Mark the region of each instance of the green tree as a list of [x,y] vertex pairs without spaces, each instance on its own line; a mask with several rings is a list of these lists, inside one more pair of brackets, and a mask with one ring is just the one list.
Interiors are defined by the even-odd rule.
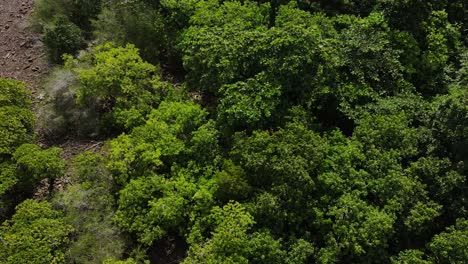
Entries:
[[329,208],[327,215],[334,219],[332,229],[334,234],[326,237],[326,246],[320,250],[318,259],[324,263],[332,263],[340,261],[347,261],[360,262],[360,255],[364,259],[372,257],[368,254],[376,254],[371,258],[385,260],[384,252],[393,231],[394,216],[368,204],[356,195],[352,194],[345,194],[339,198],[334,205]]
[[2,263],[65,263],[65,254],[66,246],[69,241],[69,235],[73,230],[71,226],[66,224],[63,218],[59,212],[52,209],[51,205],[47,202],[40,202],[32,200],[27,200],[17,206],[16,211],[12,219],[4,222],[1,227],[0,232],[0,259]]
[[84,39],[81,31],[76,25],[71,22],[64,16],[55,16],[50,25],[46,26],[44,30],[44,35],[43,40],[49,50],[50,56],[53,62],[62,63],[62,55],[66,53],[67,54],[75,55],[79,49],[84,46]]
[[2,162],[4,163],[0,163],[0,196],[2,196],[15,185],[18,181],[16,174],[15,166],[9,162]]
[[52,193],[54,180],[59,177],[63,176],[65,172],[65,161],[60,156],[63,151],[59,148],[55,147],[43,150],[38,146],[33,144],[22,144],[13,154],[12,159],[15,163],[16,167],[16,174],[20,183],[20,189],[27,191],[32,189],[33,185],[43,179],[49,179],[49,194]]
[[281,86],[272,84],[265,80],[266,79],[264,75],[261,74],[256,78],[249,79],[245,82],[240,81],[231,85],[225,85],[221,87],[220,92],[222,97],[218,106],[219,122],[224,124],[228,124],[232,127],[237,128],[248,128],[252,129],[262,124],[268,123],[268,120],[272,117],[279,102],[281,91]]
[[398,155],[402,157],[411,157],[418,153],[418,148],[419,130],[409,125],[409,121],[404,112],[398,113],[400,114],[395,113],[391,115],[375,115],[365,114],[361,119],[357,120],[358,124],[353,134],[354,138],[371,151],[370,147],[384,150],[395,151],[395,155]]
[[[122,188],[119,193],[118,208],[116,215],[116,221],[121,228],[135,235],[138,242],[146,248],[169,234],[183,234],[187,224],[192,214],[197,214],[212,203],[214,189],[210,176],[216,171],[217,149],[217,132],[213,127],[213,123],[206,120],[207,114],[200,106],[190,102],[164,102],[149,114],[146,124],[135,128],[128,135],[124,134],[111,141],[108,167],[112,173],[116,181]],[[215,148],[200,153],[211,146]],[[215,160],[208,160],[211,156]]]
[[466,178],[453,163],[449,158],[440,158],[432,156],[427,156],[421,158],[414,162],[412,162],[406,170],[408,174],[415,178],[419,178],[427,187],[428,195],[432,200],[443,206],[442,212],[444,217],[453,221],[457,218],[466,216],[467,212],[466,201],[468,197],[466,197]]
[[167,172],[173,162],[180,161],[184,161],[183,157],[186,152],[193,155],[193,150],[186,149],[186,145],[193,138],[192,144],[195,144],[194,140],[201,140],[196,131],[203,131],[207,128],[202,126],[206,121],[207,112],[198,105],[188,102],[184,103],[180,102],[163,102],[157,109],[152,111],[145,124],[136,128],[128,135],[124,134],[110,142],[110,153],[109,168],[113,174],[118,184],[124,185],[131,178],[142,176],[147,172]]
[[[189,240],[190,245],[188,257],[182,262],[187,264],[192,263],[259,263],[283,263],[285,254],[278,240],[273,239],[268,233],[257,232],[252,234],[249,231],[254,223],[253,218],[240,203],[229,203],[222,207],[214,207],[211,211],[210,215],[194,226],[191,232]],[[207,229],[212,230],[211,234],[207,239],[203,236]]]
[[34,135],[33,128],[35,120],[33,112],[29,109],[31,106],[31,95],[26,89],[26,85],[19,81],[2,78],[0,78],[0,157],[0,161],[8,158],[14,151],[19,146],[32,140]]
[[247,127],[256,128],[264,124],[272,126],[286,114],[288,109],[297,103],[309,110],[324,123],[332,126],[339,122],[347,112],[355,106],[371,102],[382,96],[391,96],[404,91],[412,91],[413,87],[405,78],[406,69],[399,59],[403,52],[400,48],[392,45],[395,33],[391,30],[382,14],[375,12],[364,18],[348,15],[329,18],[321,14],[311,14],[301,10],[293,3],[280,6],[275,17],[275,27],[268,27],[268,4],[256,5],[250,2],[243,4],[236,2],[217,3],[208,1],[198,7],[192,17],[191,25],[183,34],[179,45],[184,55],[183,60],[187,72],[188,87],[219,98],[218,113],[220,123],[234,126],[237,131]]
[[251,191],[251,188],[247,181],[247,177],[244,170],[240,166],[236,166],[231,160],[225,160],[223,166],[223,170],[219,172],[214,176],[218,187],[215,194],[217,199],[223,202],[228,202],[232,200],[240,201],[248,197]]
[[432,263],[430,261],[424,260],[424,252],[417,250],[406,250],[400,252],[397,257],[393,257],[392,259],[392,263],[395,264],[428,264]]
[[105,264],[136,264],[140,263],[136,261],[132,258],[128,258],[130,259],[122,260],[107,259],[102,263]]
[[91,20],[95,18],[99,13],[101,9],[101,0],[38,0],[35,4],[34,13],[33,13],[36,25],[42,28],[50,23],[56,15],[65,17],[74,24],[76,25],[88,35],[91,30]]
[[16,148],[25,143],[32,141],[34,137],[33,126],[35,122],[35,117],[32,111],[28,109],[15,106],[5,106],[0,108],[0,157],[6,157],[10,156],[14,152]]
[[95,30],[94,34],[98,41],[111,41],[121,45],[128,43],[134,44],[140,51],[143,58],[148,61],[155,64],[160,63],[165,69],[177,74],[182,74],[183,70],[179,52],[176,47],[182,30],[188,26],[188,22],[197,4],[201,0],[181,0],[177,1],[169,0],[156,1],[150,0],[143,0],[133,1],[118,0],[110,2],[106,2],[102,11],[93,23]]
[[463,219],[459,219],[455,225],[447,228],[446,231],[439,234],[435,236],[429,244],[428,247],[434,255],[433,258],[434,263],[461,263],[465,262],[468,257],[468,221]]
[[441,156],[448,156],[454,161],[459,161],[463,162],[465,173],[467,170],[468,158],[468,143],[466,135],[468,132],[468,119],[467,115],[468,111],[468,93],[465,85],[461,85],[459,86],[455,86],[450,90],[449,94],[440,97],[435,101],[433,110],[431,114],[431,126],[434,137],[437,139],[438,143],[437,147]]
[[25,143],[31,142],[34,138],[34,133],[33,128],[35,121],[34,113],[30,110],[31,104],[31,94],[27,91],[26,86],[23,82],[4,78],[0,78],[0,222],[13,213],[14,206],[23,199],[22,194],[14,192],[14,188],[19,183],[23,183],[17,174],[16,165],[11,159],[12,155],[18,147]]
[[425,74],[420,77],[422,82],[419,87],[420,92],[432,94],[439,94],[445,92],[447,88],[447,77],[444,73],[449,65],[450,60],[456,53],[459,48],[460,33],[457,28],[448,21],[448,14],[444,11],[433,11],[427,20],[422,24],[426,34],[425,48],[422,54],[421,71]]
[[45,178],[49,178],[54,179],[63,176],[65,169],[65,161],[60,156],[62,152],[61,148],[55,147],[43,150],[39,146],[32,144],[25,144],[17,148],[12,158],[16,163],[18,172],[21,177],[34,179],[38,181]]
[[121,45],[131,43],[139,49],[142,57],[147,60],[153,63],[158,63],[163,50],[169,42],[163,14],[154,6],[143,1],[123,1],[119,0],[108,4],[99,15],[97,20],[93,24],[96,29],[94,34],[99,41],[111,41]]
[[177,233],[183,230],[184,224],[187,220],[189,212],[189,205],[192,197],[195,193],[196,189],[195,185],[182,175],[178,176],[173,176],[172,179],[166,179],[158,174],[145,177],[140,177],[129,182],[119,193],[118,208],[116,213],[115,220],[122,229],[131,232],[136,235],[138,242],[146,246],[151,246],[153,242],[157,241],[165,236],[169,233]]
[[249,204],[249,211],[255,218],[258,226],[269,228],[274,235],[280,235],[287,229],[289,234],[296,234],[298,238],[308,234],[303,228],[308,227],[317,201],[314,197],[316,184],[315,177],[323,162],[327,147],[327,143],[316,133],[297,123],[291,123],[273,134],[268,131],[254,131],[250,137],[244,134],[237,134],[234,145],[230,154],[233,161],[244,169],[247,182],[256,192]]
[[[247,2],[243,5],[235,1],[231,1],[221,4],[217,1],[205,1],[200,3],[191,19],[192,26],[183,32],[182,40],[179,45],[182,51],[184,67],[189,71],[187,77],[191,87],[196,90],[206,91],[213,94],[217,94],[221,86],[239,81],[241,76],[252,77],[261,69],[258,64],[259,55],[266,50],[262,34],[266,29],[268,9],[264,5],[258,6],[251,2]],[[250,45],[255,40],[257,45]]]
[[[151,111],[152,108],[157,107],[164,97],[172,93],[173,88],[168,83],[161,81],[156,67],[148,63],[143,61],[139,55],[138,50],[133,45],[129,44],[124,47],[117,47],[110,43],[98,46],[89,54],[83,58],[76,61],[68,60],[67,64],[78,74],[78,78],[80,85],[77,91],[77,102],[81,105],[94,109],[99,113],[103,114],[104,124],[108,126],[107,129],[111,131],[113,126],[119,130],[126,129],[128,130],[136,126],[143,124],[146,117]],[[82,63],[90,65],[87,67],[79,67]]]
[[25,83],[12,79],[0,78],[0,107],[11,106],[15,106],[25,108],[31,107],[31,94],[27,91]]

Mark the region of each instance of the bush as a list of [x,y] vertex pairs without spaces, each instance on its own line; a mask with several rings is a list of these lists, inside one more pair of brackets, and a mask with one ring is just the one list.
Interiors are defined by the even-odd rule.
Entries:
[[59,140],[67,136],[81,137],[88,138],[93,138],[99,134],[99,122],[97,114],[93,108],[85,107],[80,107],[75,101],[76,91],[78,87],[78,82],[75,73],[70,70],[58,66],[52,70],[43,85],[44,98],[36,111],[38,118],[37,127],[43,137],[48,140]]
[[64,256],[65,247],[68,242],[68,236],[72,230],[71,226],[64,223],[63,219],[60,213],[52,209],[51,205],[47,202],[40,202],[33,200],[27,200],[16,207],[16,212],[12,219],[3,223],[0,229],[0,262],[8,264],[13,263],[34,263],[38,264],[59,263],[64,263],[65,259]]
[[31,103],[30,93],[26,89],[25,84],[19,81],[2,78],[0,78],[0,162],[5,158],[12,154],[16,148],[22,144],[30,141],[33,137],[33,126],[35,119],[33,112],[29,110]]
[[68,187],[65,191],[58,193],[54,200],[54,205],[63,209],[66,214],[65,221],[74,227],[75,235],[66,254],[67,263],[101,263],[108,258],[119,259],[122,255],[124,247],[124,242],[117,227],[113,224],[114,208],[115,202],[112,193],[113,184],[112,179],[103,162],[103,157],[98,154],[90,152],[83,152],[76,157],[73,161],[71,177],[77,183]]
[[35,9],[34,14],[35,22],[41,29],[50,22],[55,15],[59,15],[67,17],[73,23],[86,32],[91,32],[91,20],[97,16],[101,9],[101,0],[37,0],[35,3]]
[[55,16],[53,21],[50,25],[45,27],[44,38],[44,42],[47,46],[49,50],[52,61],[60,63],[62,60],[61,56],[65,53],[71,54],[75,54],[79,49],[83,47],[84,43],[84,38],[82,32],[78,26],[69,21],[67,17],[63,16]]
[[117,5],[109,9],[104,9],[96,21],[94,25],[96,29],[94,33],[99,42],[112,41],[121,45],[128,43],[132,43],[141,50],[141,55],[152,62],[158,62],[160,52],[168,41],[164,29],[164,23],[163,18],[156,9],[147,6],[139,2],[134,1],[123,5]]
[[0,78],[0,107],[9,106],[15,106],[27,108],[31,107],[31,97],[30,93],[26,90],[26,86],[23,82],[15,80],[10,79]]
[[35,118],[33,113],[27,109],[16,107],[0,107],[0,158],[5,155],[11,155],[17,147],[24,143],[30,142],[33,138],[33,126]]
[[94,36],[101,42],[112,41],[122,45],[130,42],[140,49],[142,57],[152,63],[156,63],[160,62],[169,69],[180,72],[182,68],[180,55],[175,47],[182,29],[188,26],[188,22],[190,15],[193,11],[198,0],[158,1],[151,0],[133,1],[123,1],[108,1],[108,3],[93,23],[95,29]]
[[139,54],[139,50],[134,46],[129,44],[124,47],[117,47],[111,42],[97,47],[87,56],[75,61],[70,60],[65,64],[78,74],[79,87],[77,91],[77,103],[84,107],[93,109],[102,116],[102,120],[106,128],[111,131],[119,131],[143,124],[147,115],[166,97],[172,95],[174,90],[169,83],[161,81],[157,67],[142,60]]
[[40,180],[46,178],[56,179],[65,173],[65,163],[60,156],[63,151],[59,148],[55,147],[43,150],[38,146],[33,144],[24,144],[17,149],[13,155],[13,159],[17,164],[17,169],[21,176],[30,179]]

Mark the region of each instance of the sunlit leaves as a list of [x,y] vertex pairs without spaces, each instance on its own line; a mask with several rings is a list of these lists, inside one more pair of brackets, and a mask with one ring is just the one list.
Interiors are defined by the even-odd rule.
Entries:
[[[82,105],[95,108],[97,112],[105,114],[110,120],[109,126],[115,126],[119,129],[125,128],[129,129],[144,123],[146,116],[150,113],[151,109],[159,104],[164,96],[168,95],[171,91],[172,87],[167,83],[160,80],[156,67],[142,60],[137,49],[133,45],[129,44],[124,47],[116,47],[111,42],[97,47],[89,54],[84,58],[77,61],[68,60],[67,65],[72,68],[77,72],[80,86],[77,92],[77,102]],[[79,64],[89,64],[88,67]]]
[[30,177],[39,180],[46,178],[57,178],[63,175],[65,171],[65,161],[60,158],[62,150],[56,147],[43,150],[38,146],[33,144],[24,144],[16,150],[13,155],[13,159],[17,164],[19,173],[25,177]]
[[32,200],[26,200],[16,208],[16,214],[9,220],[3,223],[0,230],[0,260],[4,263],[65,263],[65,247],[69,241],[68,237],[72,230],[71,226],[67,225],[59,212],[52,209],[48,202],[39,202]]
[[25,84],[18,81],[0,78],[0,160],[5,156],[11,155],[17,147],[32,140],[33,138],[33,126],[35,121],[35,117],[32,111],[29,109],[31,105],[31,98],[29,92],[27,92]]
[[121,190],[118,203],[119,207],[116,214],[116,221],[123,229],[137,234],[138,240],[143,244],[149,246],[156,240],[160,239],[170,231],[176,231],[181,226],[188,215],[188,204],[196,189],[194,184],[186,180],[183,176],[175,177],[171,180],[167,180],[162,176],[156,175],[152,175],[147,177],[141,177],[135,180],[132,180]]
[[455,263],[460,264],[464,262],[468,257],[468,224],[467,220],[459,219],[455,225],[447,228],[445,231],[435,236],[428,246],[434,255],[434,260],[438,263]]

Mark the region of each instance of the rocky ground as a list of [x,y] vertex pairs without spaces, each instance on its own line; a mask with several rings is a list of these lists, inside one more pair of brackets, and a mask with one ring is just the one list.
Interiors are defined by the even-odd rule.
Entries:
[[0,76],[5,77],[12,78],[24,81],[30,85],[33,94],[37,93],[41,78],[44,73],[48,71],[49,66],[42,42],[38,33],[34,33],[30,27],[29,18],[33,8],[33,0],[0,0]]

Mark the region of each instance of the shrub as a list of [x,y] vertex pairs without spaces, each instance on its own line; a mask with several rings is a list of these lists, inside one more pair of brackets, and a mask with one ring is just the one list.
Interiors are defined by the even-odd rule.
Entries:
[[[143,124],[147,115],[161,102],[164,97],[170,96],[173,92],[172,86],[168,83],[160,80],[158,69],[153,65],[142,60],[139,54],[139,50],[134,46],[129,44],[124,47],[116,47],[112,42],[96,47],[90,54],[77,61],[67,61],[67,67],[71,68],[78,73],[79,87],[77,91],[77,103],[82,106],[93,109],[101,114],[107,129],[118,131],[124,129],[130,129],[135,126]],[[86,67],[80,66],[83,64],[87,65]]]
[[84,43],[83,35],[79,27],[74,24],[68,20],[65,16],[55,16],[51,24],[45,27],[44,38],[44,42],[47,46],[49,50],[51,58],[54,62],[62,62],[61,56],[65,53],[71,54],[75,54],[79,49],[83,47]]
[[94,34],[98,41],[112,41],[122,45],[130,42],[140,49],[142,57],[152,63],[156,63],[160,62],[166,67],[175,71],[182,71],[180,55],[175,47],[182,29],[188,26],[189,18],[193,11],[198,0],[156,1],[152,0],[132,1],[123,1],[107,1],[108,3],[93,23],[95,29]]
[[17,169],[21,176],[38,180],[45,178],[55,179],[63,175],[65,171],[65,162],[60,157],[62,150],[59,148],[55,147],[43,150],[38,146],[33,144],[24,144],[17,149],[13,155],[13,159],[17,164]]
[[9,106],[15,106],[27,108],[31,107],[31,97],[30,93],[26,90],[26,86],[23,82],[15,80],[3,78],[0,78],[0,107]]
[[12,154],[17,147],[24,143],[30,142],[33,138],[33,126],[35,118],[33,113],[27,109],[16,107],[0,107],[0,158],[3,156]]
[[0,78],[0,162],[5,158],[12,154],[16,148],[22,144],[30,141],[33,137],[33,126],[35,119],[33,112],[29,110],[31,103],[30,93],[26,89],[25,84],[19,81],[2,78]]
[[64,251],[65,247],[68,242],[68,236],[72,230],[71,226],[64,223],[63,219],[60,213],[52,209],[51,205],[47,202],[40,202],[32,200],[27,200],[16,207],[16,212],[12,219],[4,222],[0,229],[0,262],[8,264],[13,263],[34,263],[38,264],[59,263],[64,263]]
[[103,162],[103,157],[98,154],[87,151],[80,154],[73,160],[72,171],[72,179],[78,183],[68,187],[65,191],[58,193],[54,200],[54,205],[63,209],[66,214],[65,221],[74,227],[75,235],[66,254],[67,263],[100,263],[109,258],[114,258],[119,259],[122,255],[124,247],[124,242],[118,228],[113,224],[114,208],[115,202],[112,193],[112,179]]
[[77,26],[86,32],[91,31],[91,20],[97,16],[101,9],[101,0],[36,0],[35,5],[34,16],[35,22],[40,28],[48,24],[55,15],[61,15],[66,17]]
[[97,114],[93,108],[78,106],[75,101],[76,92],[78,85],[76,74],[70,70],[59,66],[51,70],[43,85],[44,98],[36,111],[38,119],[37,127],[43,137],[48,140],[58,140],[66,136],[82,137],[87,138],[93,138],[99,134],[99,122]]

